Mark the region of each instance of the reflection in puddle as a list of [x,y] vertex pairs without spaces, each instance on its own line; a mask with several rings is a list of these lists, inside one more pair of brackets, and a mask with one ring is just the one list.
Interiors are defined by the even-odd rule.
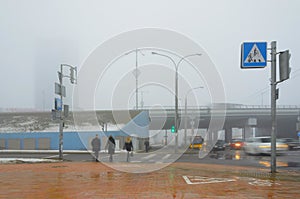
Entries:
[[232,153],[228,153],[216,152],[210,153],[209,157],[214,159],[218,159],[233,160],[239,160],[243,159],[243,156],[242,156],[240,151],[234,151],[233,155]]
[[[276,164],[278,167],[300,167],[300,163],[298,162],[287,162],[277,161]],[[272,164],[268,161],[259,161],[259,165],[260,164],[266,167],[270,167],[271,165]]]
[[[209,155],[208,157],[212,159],[223,160],[238,160],[236,161],[243,160],[248,161],[251,163],[257,163],[265,167],[271,167],[271,159],[270,155],[253,155],[249,156],[245,154],[244,153],[242,150],[237,150],[235,151],[212,151]],[[277,167],[300,167],[300,162],[295,162],[286,160],[285,162],[284,160],[278,161],[278,159],[276,163]]]

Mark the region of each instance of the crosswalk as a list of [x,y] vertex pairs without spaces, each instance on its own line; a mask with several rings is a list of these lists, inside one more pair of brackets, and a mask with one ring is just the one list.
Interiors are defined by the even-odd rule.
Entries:
[[[134,155],[132,156],[130,156],[130,162],[135,163],[169,163],[173,162],[179,158],[179,155],[177,154],[165,153],[134,153]],[[113,162],[126,162],[127,158],[127,153],[119,153],[113,155]],[[100,161],[103,162],[109,162],[109,157],[106,153],[105,155],[100,156]]]

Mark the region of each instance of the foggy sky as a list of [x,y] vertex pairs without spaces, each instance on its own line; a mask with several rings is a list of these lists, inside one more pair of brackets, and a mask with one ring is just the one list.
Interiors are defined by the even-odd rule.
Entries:
[[[97,1],[55,0],[51,1],[39,0],[0,0],[0,65],[1,69],[0,78],[0,89],[1,95],[0,108],[29,108],[50,110],[53,106],[54,90],[54,82],[58,81],[57,72],[61,63],[67,63],[78,67],[79,69],[91,52],[101,43],[114,36],[127,31],[148,27],[168,29],[184,34],[199,44],[211,58],[222,77],[225,89],[227,103],[266,105],[270,104],[270,64],[264,69],[256,69],[246,70],[240,69],[240,46],[242,42],[247,41],[277,41],[277,52],[289,49],[292,55],[290,64],[292,69],[291,79],[279,84],[280,92],[280,97],[277,103],[283,105],[300,105],[300,91],[299,87],[300,73],[299,59],[300,47],[300,13],[300,0],[255,0],[251,1],[237,0],[231,0],[221,1],[217,0],[203,1],[196,0],[190,1],[161,1],[157,0],[145,1],[136,0],[132,1]],[[157,102],[152,100],[153,91],[145,90],[144,97],[144,103],[150,105]],[[164,103],[172,105],[172,94],[170,96]],[[109,108],[109,104],[103,103],[99,107],[103,109]],[[67,94],[71,95],[72,86],[68,86]],[[134,56],[129,56],[132,60],[133,66],[135,62]],[[70,96],[65,100],[70,104]]]

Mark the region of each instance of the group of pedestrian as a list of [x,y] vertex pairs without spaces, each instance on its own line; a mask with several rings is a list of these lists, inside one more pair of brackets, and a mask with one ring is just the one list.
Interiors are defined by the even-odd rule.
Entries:
[[[93,138],[92,142],[91,140],[92,150],[94,153],[94,158],[96,162],[99,162],[99,152],[101,148],[101,142],[98,136],[98,134],[96,134],[95,138]],[[105,149],[108,149],[108,154],[110,154],[109,161],[112,162],[113,160],[113,155],[115,152],[115,141],[113,137],[111,136],[110,135],[106,144]]]
[[[91,143],[93,152],[94,152],[94,157],[96,162],[99,162],[99,152],[101,148],[101,142],[97,134],[93,139]],[[113,160],[113,155],[115,152],[115,139],[112,137],[114,136],[109,136],[108,140],[105,147],[108,151],[109,157],[109,161],[112,162]],[[127,137],[124,145],[123,149],[126,149],[127,153],[127,162],[131,161],[130,160],[130,156],[133,156],[133,146],[132,141],[130,137]]]

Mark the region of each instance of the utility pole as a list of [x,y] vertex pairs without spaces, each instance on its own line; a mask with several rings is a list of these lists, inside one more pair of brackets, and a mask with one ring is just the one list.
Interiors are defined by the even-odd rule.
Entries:
[[[56,119],[56,112],[60,113],[59,114],[58,119],[59,117],[59,159],[63,160],[63,136],[64,120],[66,116],[67,118],[68,112],[69,110],[68,105],[64,105],[63,101],[63,97],[67,96],[66,95],[66,90],[63,84],[63,78],[66,77],[70,79],[71,84],[77,84],[77,68],[67,64],[61,64],[60,67],[60,71],[58,71],[59,83],[60,84],[55,83],[55,94],[59,95],[60,96],[59,101],[57,97],[55,100],[55,109],[54,111]],[[65,66],[70,68],[70,75],[65,75],[64,77],[63,71],[63,67]]]
[[136,49],[136,70],[135,68],[136,72],[135,74],[136,82],[136,108],[138,111],[138,75],[139,77],[138,70],[138,49]]
[[277,127],[276,120],[276,101],[277,97],[276,96],[276,63],[276,41],[272,41],[271,44],[271,116],[272,120],[271,143],[271,173],[276,173],[276,134],[277,136],[276,129],[276,125]]
[[[59,159],[63,160],[63,133],[64,121],[64,117],[62,113],[62,110],[60,110],[60,116],[59,121],[60,119],[59,128]],[[63,65],[61,65],[60,70],[59,77],[59,81],[61,90],[60,95],[61,105],[63,108],[63,94],[62,90],[63,86]]]
[[142,53],[141,49],[137,48],[136,49],[132,51],[128,51],[130,52],[124,54],[124,55],[128,55],[133,52],[135,52],[135,56],[136,60],[135,65],[135,70],[133,72],[134,78],[135,76],[136,86],[135,92],[136,94],[136,98],[135,109],[139,110],[138,109],[138,78],[141,72],[140,71],[138,68],[138,52],[144,56],[143,51]]
[[[276,142],[277,132],[276,111],[276,101],[279,97],[279,90],[275,88],[277,84],[289,79],[289,77],[291,69],[289,66],[289,60],[291,56],[291,55],[288,50],[287,50],[277,53],[276,48],[276,41],[272,41],[271,44],[271,112],[272,122],[271,143],[271,173],[276,173]],[[276,80],[276,62],[277,64],[276,57],[278,53],[279,55],[279,81]]]
[[[276,138],[277,134],[276,129],[277,129],[276,118],[276,101],[279,95],[279,90],[275,88],[277,84],[289,79],[291,69],[289,66],[289,60],[291,56],[289,53],[289,50],[287,50],[277,53],[276,41],[272,41],[270,50],[271,50],[271,83],[271,118],[272,122],[271,131],[271,173],[276,173]],[[267,64],[267,42],[243,42],[241,50],[241,69],[250,68],[264,68]],[[279,53],[279,76],[280,78],[278,82],[276,79],[276,72],[277,62],[276,57]]]

